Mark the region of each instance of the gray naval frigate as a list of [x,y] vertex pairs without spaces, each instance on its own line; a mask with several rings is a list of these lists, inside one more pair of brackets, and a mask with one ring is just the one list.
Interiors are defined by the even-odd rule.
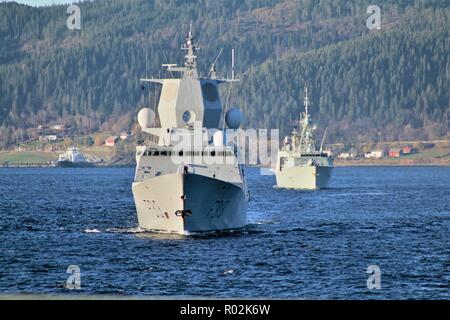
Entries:
[[238,109],[223,110],[218,90],[218,84],[238,81],[234,76],[234,67],[231,79],[218,79],[214,62],[207,77],[200,77],[197,68],[196,44],[190,30],[181,49],[186,51],[184,67],[171,64],[163,65],[172,76],[164,79],[146,78],[140,80],[162,85],[157,111],[160,125],[155,127],[155,114],[150,108],[143,108],[138,115],[138,121],[143,131],[157,137],[158,143],[136,146],[136,170],[132,189],[140,228],[148,230],[186,234],[194,232],[220,231],[244,228],[246,224],[246,214],[249,197],[242,165],[238,163],[235,148],[225,142],[225,122],[230,129],[238,129],[242,121],[242,115]]
[[314,132],[317,128],[312,122],[309,113],[310,100],[308,96],[308,91],[306,87],[305,92],[304,103],[305,111],[299,122],[301,132],[294,129],[290,136],[285,137],[283,145],[277,156],[277,161],[275,171],[277,186],[280,187],[298,189],[315,189],[326,188],[331,177],[333,166],[333,158],[327,153],[323,151],[323,144],[326,134],[326,130],[319,149],[317,150],[315,145]]

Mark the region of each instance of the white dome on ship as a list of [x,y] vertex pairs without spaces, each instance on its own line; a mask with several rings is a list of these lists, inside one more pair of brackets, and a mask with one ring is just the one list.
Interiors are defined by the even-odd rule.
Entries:
[[213,142],[214,146],[219,147],[223,146],[225,141],[224,138],[224,132],[220,130],[219,130],[215,132],[213,136]]
[[137,118],[138,118],[138,122],[141,128],[148,128],[153,126],[154,125],[155,117],[155,113],[149,108],[142,108],[139,112]]

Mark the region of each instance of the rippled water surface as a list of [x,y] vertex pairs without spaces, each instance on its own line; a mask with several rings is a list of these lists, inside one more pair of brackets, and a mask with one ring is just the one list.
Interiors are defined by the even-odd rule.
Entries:
[[[130,168],[88,169],[0,169],[0,293],[112,294],[167,296],[256,297],[291,298],[350,298],[449,299],[450,266],[449,235],[450,211],[450,167],[349,167],[335,168],[329,189],[317,191],[294,191],[274,188],[274,176],[260,176],[257,168],[246,169],[251,198],[248,215],[249,226],[245,231],[226,234],[214,234],[190,237],[139,232],[131,189],[134,170]],[[74,292],[63,287],[69,276],[66,272],[68,265],[78,265],[81,270],[81,290]],[[377,265],[381,270],[381,290],[369,290],[366,284],[369,276],[366,272],[369,265]]]

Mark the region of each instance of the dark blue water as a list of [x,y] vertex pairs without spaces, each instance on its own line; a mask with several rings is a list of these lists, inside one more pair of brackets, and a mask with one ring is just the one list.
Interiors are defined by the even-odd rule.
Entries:
[[[0,169],[0,293],[103,294],[125,294],[129,295],[298,298],[350,298],[449,299],[449,281],[450,167],[351,167],[335,169],[330,189],[310,192],[274,189],[274,176],[260,176],[258,168],[247,169],[248,182],[252,199],[248,214],[249,228],[245,231],[232,234],[184,237],[138,232],[131,187],[134,169]],[[63,286],[69,275],[65,272],[69,265],[78,265],[81,270],[81,290],[70,291]],[[367,289],[368,265],[378,265],[381,271],[381,289]]]

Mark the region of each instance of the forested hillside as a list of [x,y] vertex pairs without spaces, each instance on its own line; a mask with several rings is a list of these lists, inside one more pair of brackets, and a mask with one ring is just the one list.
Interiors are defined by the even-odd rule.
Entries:
[[204,75],[219,51],[224,50],[218,61],[218,71],[224,76],[229,69],[231,48],[236,48],[237,70],[242,82],[234,87],[231,103],[243,108],[246,120],[245,126],[279,128],[286,133],[300,111],[303,88],[307,83],[312,91],[314,117],[320,121],[321,127],[328,125],[331,141],[415,138],[427,139],[448,136],[450,123],[450,1],[376,1],[382,9],[382,30],[370,30],[366,28],[368,1],[260,0],[194,1],[172,0],[98,0],[81,4],[82,30],[68,30],[66,26],[66,6],[34,8],[13,3],[0,3],[0,147],[29,138],[28,128],[50,121],[61,120],[70,121],[82,132],[105,130],[121,131],[134,125],[136,112],[142,105],[151,103],[154,90],[142,92],[138,79],[146,74],[158,76],[162,63],[183,63],[183,54],[179,49],[191,20],[199,47],[199,66]]
[[447,135],[450,127],[450,34],[450,16],[439,11],[429,10],[424,17],[419,30],[412,27],[397,28],[363,37],[304,53],[295,54],[276,60],[271,60],[245,75],[251,80],[243,82],[240,94],[240,104],[244,107],[251,126],[258,127],[274,127],[281,128],[299,114],[299,102],[303,93],[303,89],[307,84],[312,92],[313,112],[324,127],[328,125],[333,140],[344,142],[349,139],[355,142],[364,141],[391,141],[413,139],[434,139]]

